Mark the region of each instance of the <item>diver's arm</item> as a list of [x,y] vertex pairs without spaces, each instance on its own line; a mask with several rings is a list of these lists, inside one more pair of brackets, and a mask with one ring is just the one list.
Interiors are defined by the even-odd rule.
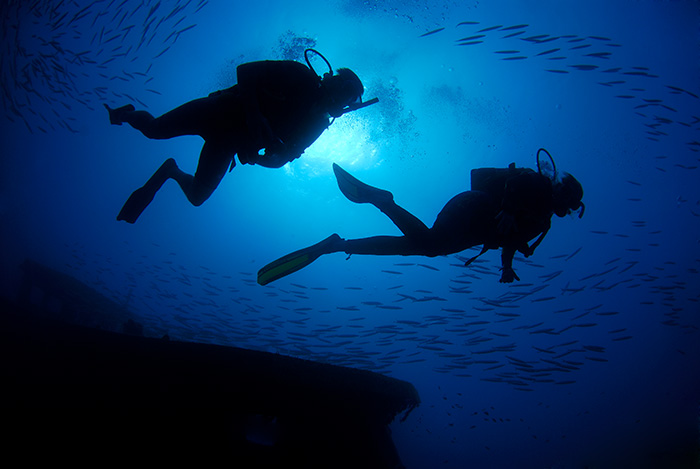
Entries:
[[311,119],[307,127],[301,131],[297,133],[296,138],[291,138],[279,145],[273,145],[267,148],[264,155],[260,157],[256,163],[264,167],[277,168],[300,157],[309,146],[314,143],[328,126],[329,122],[325,114],[318,115]]
[[527,244],[518,250],[526,257],[531,256],[542,241],[550,229],[548,228],[542,232],[538,238],[533,244],[528,246]]
[[498,234],[504,237],[512,237],[518,232],[518,228],[516,220],[516,214],[522,211],[523,196],[526,192],[528,179],[527,174],[512,177],[506,182],[504,194],[503,198],[501,202],[500,210],[496,216]]
[[532,211],[533,209],[543,205],[548,206],[551,196],[551,182],[545,177],[533,171],[529,171],[509,178],[505,185],[505,189],[501,205],[502,210],[517,216],[518,213]]
[[501,283],[511,283],[515,280],[520,280],[518,276],[515,273],[512,267],[512,263],[513,259],[516,249],[512,247],[503,247],[501,255],[502,263],[502,274],[500,280]]
[[504,209],[497,214],[495,218],[497,222],[497,230],[500,235],[504,237],[510,236],[514,235],[517,230],[517,223],[514,214],[507,211]]

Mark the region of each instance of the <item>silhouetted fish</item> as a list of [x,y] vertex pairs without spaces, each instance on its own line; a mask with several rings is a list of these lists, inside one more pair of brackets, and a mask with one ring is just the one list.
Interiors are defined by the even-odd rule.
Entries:
[[493,26],[482,29],[477,31],[478,32],[486,32],[501,28],[502,28],[502,25],[496,25],[498,26]]
[[516,25],[504,27],[500,30],[505,31],[519,29],[525,28],[529,26],[528,24],[519,24],[517,25]]
[[556,52],[560,50],[559,48],[554,48],[556,49],[552,49],[541,52],[535,55],[537,56],[541,56],[550,54]]
[[432,35],[442,31],[446,28],[442,27],[425,33],[420,35],[419,37],[424,37]]
[[482,34],[480,35],[475,35],[462,38],[457,40],[457,42],[464,41],[471,41],[485,37],[486,36]]

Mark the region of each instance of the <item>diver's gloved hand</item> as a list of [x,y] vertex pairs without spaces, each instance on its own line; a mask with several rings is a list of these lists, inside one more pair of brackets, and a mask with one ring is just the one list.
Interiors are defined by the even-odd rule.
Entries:
[[521,281],[520,280],[520,279],[511,267],[504,267],[502,270],[502,274],[500,279],[500,283],[511,283],[515,280]]
[[508,236],[513,233],[518,231],[516,221],[514,215],[508,212],[502,210],[496,215],[497,227],[498,233],[503,236]]
[[531,247],[527,245],[523,246],[525,247],[519,249],[519,253],[520,252],[527,258],[534,254],[534,248]]

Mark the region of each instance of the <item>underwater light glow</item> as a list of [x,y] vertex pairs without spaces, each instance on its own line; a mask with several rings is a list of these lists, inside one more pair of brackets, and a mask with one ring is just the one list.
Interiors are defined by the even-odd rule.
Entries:
[[327,176],[332,171],[332,163],[336,163],[346,168],[356,168],[363,169],[380,166],[381,160],[378,146],[370,137],[370,128],[371,122],[367,119],[356,116],[343,116],[342,118],[336,119],[324,133],[304,152],[303,157],[284,167],[288,175],[306,174],[310,177]]

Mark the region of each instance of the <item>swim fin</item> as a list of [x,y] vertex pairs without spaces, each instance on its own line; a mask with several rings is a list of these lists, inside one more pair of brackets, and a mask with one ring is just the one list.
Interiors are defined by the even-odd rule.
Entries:
[[107,110],[109,114],[110,123],[113,125],[122,125],[126,116],[126,114],[135,111],[135,107],[131,104],[128,104],[121,107],[115,109],[111,108],[106,104],[103,105]]
[[393,201],[393,196],[391,192],[374,187],[364,183],[351,175],[333,162],[333,170],[335,174],[339,188],[348,200],[357,203],[369,203],[376,205],[385,202]]
[[310,264],[322,255],[336,251],[332,245],[343,240],[337,234],[333,234],[319,243],[284,256],[270,263],[262,268],[258,271],[257,282],[261,285],[265,285],[286,276],[303,268]]
[[132,224],[135,223],[138,218],[148,205],[153,201],[156,191],[146,186],[144,186],[133,192],[124,204],[117,217],[118,222],[122,220]]
[[145,209],[153,200],[155,195],[169,177],[171,177],[173,171],[177,169],[177,164],[173,158],[168,158],[149,179],[145,185],[133,192],[125,203],[117,217],[118,221],[124,220],[129,223],[134,223]]

